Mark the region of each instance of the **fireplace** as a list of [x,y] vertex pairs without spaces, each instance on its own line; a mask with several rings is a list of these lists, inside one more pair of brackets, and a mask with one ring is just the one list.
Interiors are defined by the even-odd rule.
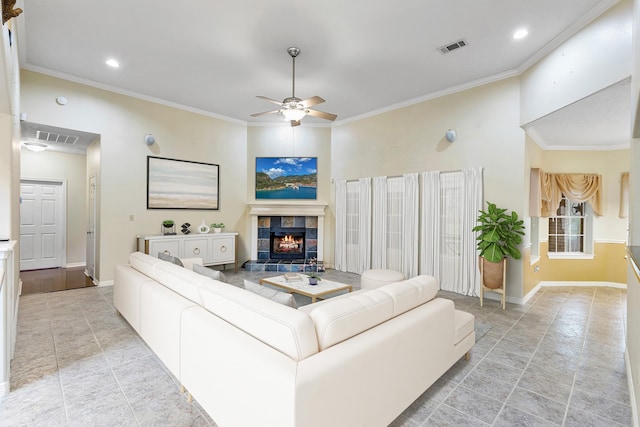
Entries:
[[274,203],[257,203],[250,205],[249,214],[251,218],[251,260],[255,260],[264,267],[264,262],[268,262],[272,257],[273,240],[270,233],[280,231],[300,231],[305,233],[301,249],[302,253],[295,256],[277,260],[277,264],[290,263],[295,263],[301,260],[316,258],[319,263],[323,261],[324,213],[326,205],[317,203],[292,204]]
[[271,228],[270,232],[269,257],[271,259],[305,259],[305,228]]

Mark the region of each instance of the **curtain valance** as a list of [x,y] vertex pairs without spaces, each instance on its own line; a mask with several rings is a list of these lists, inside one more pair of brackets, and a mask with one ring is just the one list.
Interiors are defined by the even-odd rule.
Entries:
[[538,168],[532,168],[530,178],[530,216],[547,217],[555,214],[559,206],[563,194],[570,200],[574,202],[588,202],[596,215],[602,216],[601,194],[602,180],[601,175],[593,174],[586,174],[572,173],[568,174],[556,173],[546,173]]

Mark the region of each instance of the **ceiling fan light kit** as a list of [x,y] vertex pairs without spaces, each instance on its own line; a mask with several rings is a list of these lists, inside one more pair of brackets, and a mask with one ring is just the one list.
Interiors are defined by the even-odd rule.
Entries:
[[269,114],[281,114],[286,120],[290,121],[292,127],[300,125],[300,120],[307,115],[321,118],[332,121],[336,119],[338,115],[310,109],[309,107],[325,102],[323,98],[316,96],[303,100],[295,96],[295,58],[300,54],[300,49],[296,47],[291,47],[286,50],[292,58],[293,71],[292,76],[292,96],[285,98],[282,102],[263,96],[256,96],[258,98],[271,102],[280,106],[281,108],[260,113],[252,114],[252,117],[256,117]]

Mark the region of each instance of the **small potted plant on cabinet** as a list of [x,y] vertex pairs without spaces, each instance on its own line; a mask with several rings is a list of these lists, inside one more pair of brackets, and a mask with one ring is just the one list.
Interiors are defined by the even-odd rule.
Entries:
[[222,231],[225,226],[225,224],[221,222],[219,223],[215,223],[211,224],[211,228],[213,229],[214,233],[218,233],[222,232]]
[[175,224],[173,220],[164,220],[162,223],[162,234],[167,235],[175,235]]
[[480,210],[477,220],[478,225],[471,230],[475,232],[479,232],[477,248],[480,252],[479,264],[481,275],[480,302],[482,307],[484,288],[501,293],[503,310],[505,308],[506,264],[507,257],[511,257],[517,260],[521,258],[521,253],[517,247],[521,243],[524,227],[516,212],[507,213],[507,209],[499,208],[493,203],[487,202],[487,211]]

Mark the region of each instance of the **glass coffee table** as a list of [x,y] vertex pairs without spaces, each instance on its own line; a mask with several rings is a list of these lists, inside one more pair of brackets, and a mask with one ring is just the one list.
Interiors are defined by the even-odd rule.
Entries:
[[353,286],[325,279],[320,280],[316,285],[309,285],[308,275],[298,274],[299,280],[289,280],[283,275],[260,279],[260,285],[266,284],[280,288],[290,293],[295,293],[310,297],[312,303],[316,302],[318,298],[322,299],[322,297],[341,291],[352,291]]

